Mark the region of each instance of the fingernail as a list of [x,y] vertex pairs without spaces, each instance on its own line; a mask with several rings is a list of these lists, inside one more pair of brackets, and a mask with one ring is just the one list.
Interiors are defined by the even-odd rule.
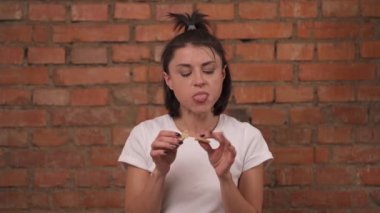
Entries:
[[180,146],[182,143],[183,145],[183,141],[179,141]]
[[179,136],[180,138],[181,134],[177,132],[175,133],[178,138]]
[[201,134],[200,137],[205,137],[205,134]]

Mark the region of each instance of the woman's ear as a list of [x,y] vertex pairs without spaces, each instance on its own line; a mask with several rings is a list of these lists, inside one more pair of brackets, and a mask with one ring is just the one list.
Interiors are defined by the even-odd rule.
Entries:
[[171,80],[170,75],[165,72],[163,72],[163,77],[165,82],[168,87],[172,90]]
[[226,74],[227,64],[223,66],[222,73],[222,78],[225,79]]

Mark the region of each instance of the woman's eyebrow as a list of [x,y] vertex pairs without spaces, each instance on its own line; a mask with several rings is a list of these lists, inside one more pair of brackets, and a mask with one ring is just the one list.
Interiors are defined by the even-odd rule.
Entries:
[[202,65],[200,66],[204,67],[211,64],[216,64],[216,62],[214,61],[209,61],[202,63]]

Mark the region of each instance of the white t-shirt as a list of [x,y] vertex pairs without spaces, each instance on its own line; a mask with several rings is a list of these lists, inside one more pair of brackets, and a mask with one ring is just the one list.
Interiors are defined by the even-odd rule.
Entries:
[[[221,195],[219,181],[215,172],[209,161],[206,151],[205,151],[194,138],[188,137],[178,149],[176,159],[172,164],[169,172],[166,178],[163,202],[161,212],[170,213],[191,213],[195,212],[206,213],[220,213],[224,212]],[[242,172],[266,162],[272,159],[273,157],[260,131],[248,123],[243,123],[228,115],[222,114],[216,127],[213,132],[223,132],[224,136],[230,141],[235,148],[237,153],[235,161],[231,167],[231,172],[236,185]],[[150,156],[151,144],[161,130],[167,130],[180,132],[176,126],[172,118],[168,115],[164,115],[154,119],[145,121],[133,128],[119,157],[119,161],[152,172],[155,167],[153,160]]]

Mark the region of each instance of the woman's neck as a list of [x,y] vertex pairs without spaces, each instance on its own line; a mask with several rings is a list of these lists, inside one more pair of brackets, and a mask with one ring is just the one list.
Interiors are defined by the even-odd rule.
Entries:
[[175,123],[177,127],[181,132],[185,132],[190,135],[193,136],[200,136],[200,135],[213,130],[217,125],[219,120],[219,116],[216,116],[211,113],[203,114],[186,113],[182,113],[180,117],[174,120]]

